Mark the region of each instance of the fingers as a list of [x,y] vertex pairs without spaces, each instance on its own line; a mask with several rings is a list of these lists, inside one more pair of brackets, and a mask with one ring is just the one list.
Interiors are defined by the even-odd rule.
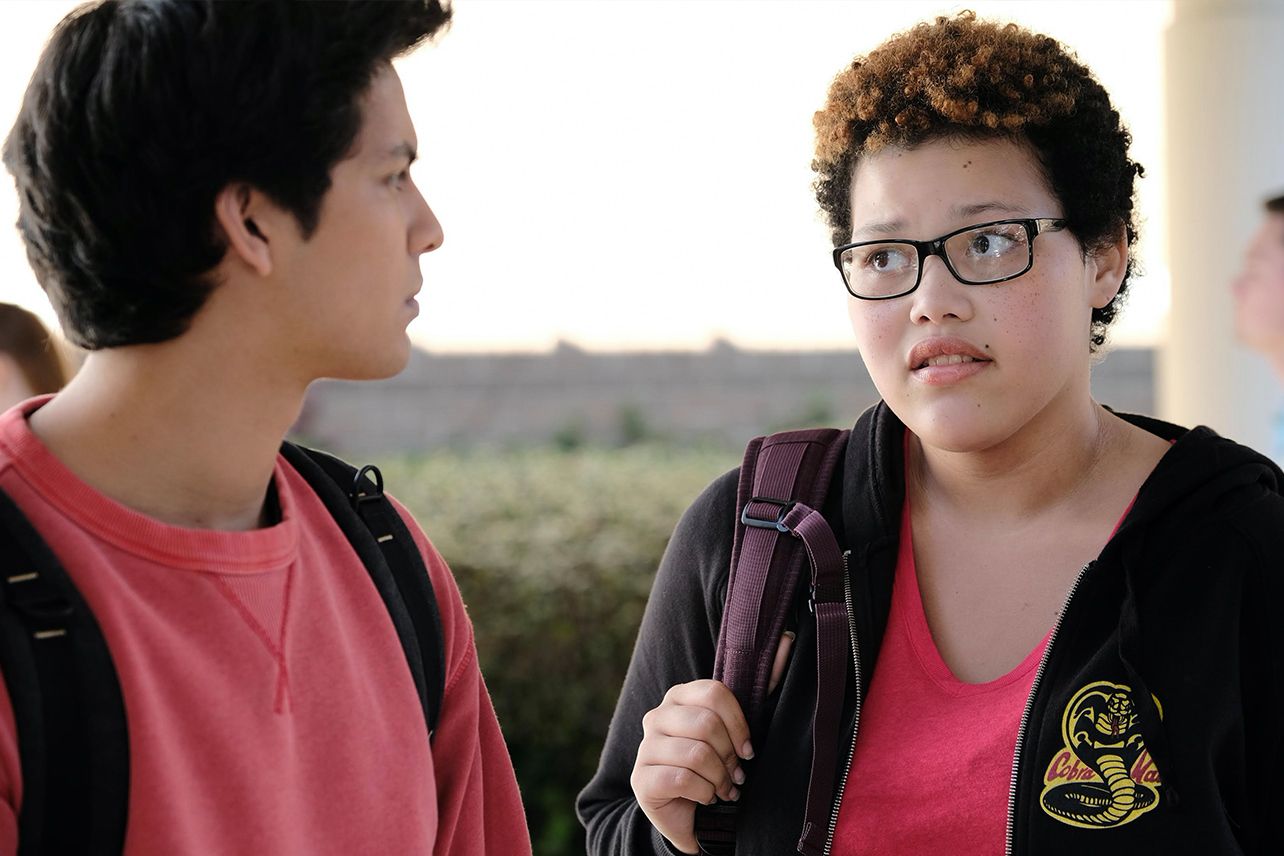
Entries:
[[754,757],[748,724],[736,698],[723,683],[711,680],[701,680],[675,686],[670,689],[658,711],[668,707],[697,708],[686,713],[694,719],[688,721],[699,731],[668,731],[664,733],[701,739],[708,735],[718,742],[714,745],[723,758],[729,760],[735,755],[747,759]]
[[663,808],[677,801],[686,801],[694,812],[694,804],[711,805],[717,800],[717,789],[707,778],[685,767],[637,764],[631,777],[631,784],[644,812]]
[[726,801],[733,801],[739,797],[738,785],[743,784],[745,775],[737,760],[726,761],[708,742],[682,737],[668,737],[668,739],[645,742],[639,747],[638,766],[674,768],[693,773],[704,781],[711,790],[705,793],[698,783],[690,783],[693,788],[699,789],[701,798],[687,794],[670,793],[670,797],[679,795],[697,802],[707,803],[712,802],[712,794]]
[[773,693],[778,686],[783,676],[785,668],[788,662],[796,636],[794,631],[786,630],[783,635],[777,648],[769,680],[768,694]]
[[744,775],[739,766],[739,758],[724,723],[719,715],[709,708],[666,702],[646,715],[643,720],[644,738],[639,748],[638,764],[674,765],[699,774],[709,782],[717,795],[724,799],[735,799],[734,786],[743,782]]
[[695,804],[711,804],[718,798],[731,801],[739,798],[739,787],[746,779],[739,760],[753,756],[747,723],[733,694],[720,682],[705,680],[674,686],[666,695],[662,703],[643,717],[643,735],[630,782],[640,807],[657,830],[683,852],[699,852],[693,832]]
[[713,788],[710,783],[688,770],[673,767],[647,766],[638,763],[634,768],[630,782],[641,809],[653,826],[678,849],[686,853],[699,853],[699,848],[694,833],[695,804],[710,804],[713,800]]
[[[734,694],[719,681],[700,680],[674,686],[667,692],[661,704],[643,716],[643,736],[630,781],[640,808],[659,832],[683,853],[697,853],[699,849],[693,832],[695,804],[710,804],[719,799],[733,801],[739,798],[739,787],[746,779],[739,761],[754,757],[748,724]],[[767,692],[774,692],[781,681],[796,637],[793,631],[786,631],[776,648]]]

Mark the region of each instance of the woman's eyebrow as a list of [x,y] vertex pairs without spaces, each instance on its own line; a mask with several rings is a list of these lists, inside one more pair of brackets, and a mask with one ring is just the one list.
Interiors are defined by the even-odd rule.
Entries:
[[[961,221],[985,213],[993,212],[1012,213],[1028,215],[1029,211],[1025,206],[1001,201],[989,201],[985,202],[953,206],[951,214]],[[894,235],[904,232],[905,222],[899,219],[863,225],[853,231],[853,236],[866,234],[881,235]]]
[[953,213],[960,218],[967,218],[978,214],[996,211],[1010,213],[1029,214],[1028,209],[1024,206],[1002,201],[989,201],[968,205],[954,207]]
[[854,231],[852,235],[861,234],[894,235],[902,232],[905,228],[904,220],[894,220],[892,221],[878,222],[870,224],[864,225]]

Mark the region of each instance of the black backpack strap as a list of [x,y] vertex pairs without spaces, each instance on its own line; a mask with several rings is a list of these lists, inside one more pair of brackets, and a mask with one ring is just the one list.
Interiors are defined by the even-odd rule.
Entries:
[[383,493],[382,475],[375,466],[365,466],[359,470],[334,456],[287,442],[282,445],[282,454],[319,496],[363,562],[390,615],[414,679],[423,708],[430,739],[437,728],[445,683],[445,645],[439,610],[428,572],[414,539],[393,504]]
[[[755,745],[765,744],[768,686],[775,653],[785,628],[806,560],[811,564],[810,608],[817,618],[818,695],[813,720],[813,756],[806,815],[799,850],[809,854],[820,853],[827,837],[835,766],[825,754],[837,742],[849,649],[849,634],[841,552],[831,530],[820,512],[850,432],[832,429],[781,432],[749,443],[741,468],[731,568],[712,677],[725,683],[741,704]],[[696,806],[696,835],[703,852],[716,856],[735,854],[736,804]]]
[[[9,497],[0,491],[0,555],[6,557],[0,571],[0,665],[15,718],[23,780],[23,797],[18,819],[19,856],[59,853],[116,856],[124,849],[129,793],[129,745],[123,698],[107,644],[91,610],[49,548]],[[365,565],[391,616],[420,697],[430,738],[436,729],[444,687],[444,642],[439,612],[427,570],[412,537],[392,503],[382,493],[382,477],[373,466],[359,471],[336,458],[286,443],[281,451],[320,497]]]
[[23,780],[23,797],[18,819],[19,854],[118,854],[123,850],[128,807],[129,773],[128,735],[121,690],[106,642],[89,608],[56,558],[10,498],[0,491],[0,554],[5,557],[0,573],[0,665],[14,712]]

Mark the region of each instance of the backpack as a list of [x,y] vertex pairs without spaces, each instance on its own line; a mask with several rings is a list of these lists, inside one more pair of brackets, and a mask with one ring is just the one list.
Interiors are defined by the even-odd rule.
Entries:
[[[838,744],[847,672],[854,642],[849,629],[850,590],[842,553],[831,528],[818,509],[822,507],[850,432],[833,428],[782,432],[750,441],[740,471],[731,566],[717,646],[713,678],[727,684],[741,705],[755,746],[766,742],[768,723],[768,686],[773,659],[803,577],[804,560],[811,567],[808,606],[817,623],[817,697],[812,729],[813,751],[805,818],[797,850],[808,856],[822,855],[830,832],[835,773],[834,760],[823,750]],[[702,851],[713,856],[734,856],[737,804],[721,803],[696,808],[695,832]]]
[[[8,558],[0,589],[0,663],[15,716],[23,781],[23,799],[18,819],[19,853],[119,854],[123,850],[128,809],[129,771],[128,730],[120,687],[106,642],[89,608],[49,548],[7,495],[0,491],[0,554]],[[387,608],[414,678],[430,741],[437,725],[444,688],[444,642],[438,605],[421,554],[395,507],[383,492],[382,474],[373,466],[355,468],[330,455],[285,442],[280,452],[318,495],[357,553]]]

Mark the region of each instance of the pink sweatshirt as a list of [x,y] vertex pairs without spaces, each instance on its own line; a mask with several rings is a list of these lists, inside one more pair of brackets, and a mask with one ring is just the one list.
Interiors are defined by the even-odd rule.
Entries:
[[[408,667],[390,619],[363,566],[325,508],[298,474],[280,457],[273,475],[283,515],[279,525],[248,532],[193,530],[164,524],[118,504],[77,479],[31,434],[24,416],[42,402],[37,399],[0,416],[0,485],[44,537],[91,607],[109,644],[122,688],[130,735],[130,787],[126,854],[470,854],[530,854],[530,844],[513,770],[476,658],[472,628],[449,569],[403,508],[401,512],[421,549],[441,608],[447,675],[440,723],[431,747]],[[0,855],[15,854],[22,782],[12,708],[0,682]]]

